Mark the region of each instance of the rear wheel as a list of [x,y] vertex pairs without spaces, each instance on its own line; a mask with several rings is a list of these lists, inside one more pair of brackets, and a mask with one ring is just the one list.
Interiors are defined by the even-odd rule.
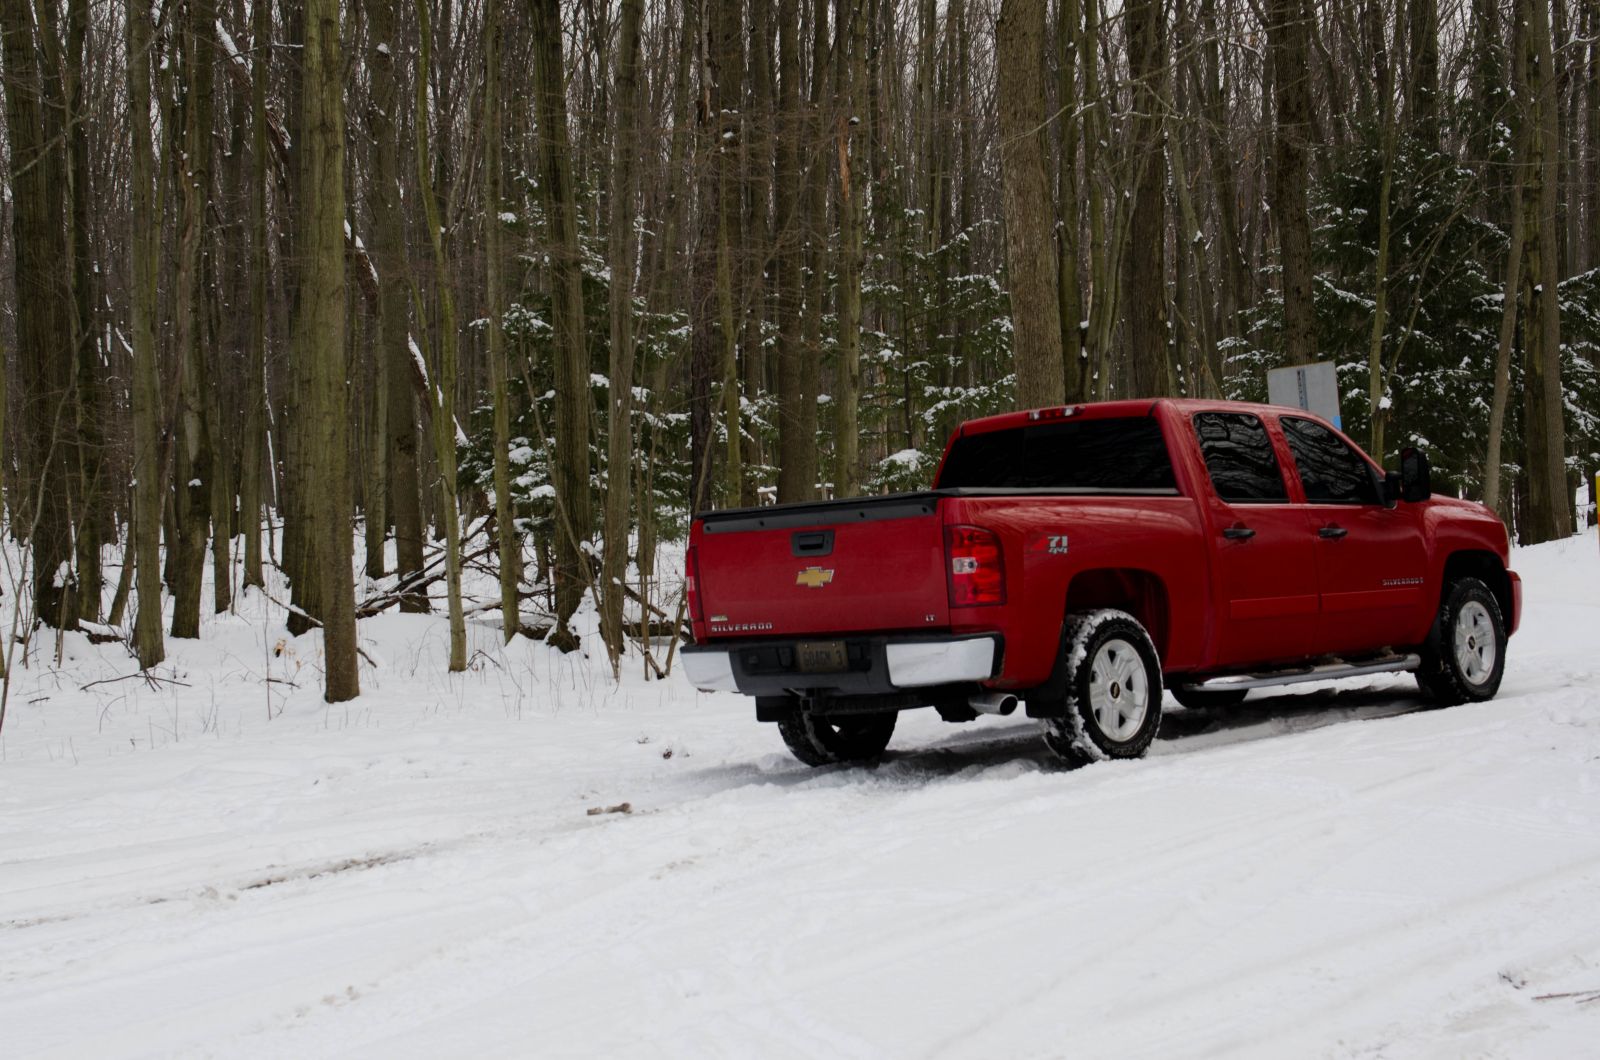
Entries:
[[1066,704],[1063,717],[1046,720],[1045,743],[1060,758],[1076,764],[1115,758],[1136,758],[1145,755],[1160,726],[1162,686],[1158,655],[1146,631],[1134,617],[1122,611],[1102,610],[1068,616],[1064,648]]
[[1168,689],[1180,705],[1193,710],[1223,709],[1237,706],[1244,702],[1248,694],[1248,690],[1212,690],[1186,689],[1176,687]]
[[809,712],[797,712],[778,722],[779,731],[792,754],[800,761],[812,767],[875,759],[883,753],[894,731],[898,714],[891,712],[830,717]]
[[1449,587],[1423,654],[1423,662],[1416,674],[1419,687],[1441,707],[1491,699],[1497,693],[1503,674],[1507,636],[1498,602],[1485,584],[1476,578],[1462,578]]

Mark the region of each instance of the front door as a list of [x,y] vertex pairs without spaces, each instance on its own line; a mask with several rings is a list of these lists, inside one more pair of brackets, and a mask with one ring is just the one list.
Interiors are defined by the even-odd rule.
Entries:
[[1409,646],[1416,636],[1417,615],[1423,608],[1426,555],[1418,508],[1412,505],[1384,506],[1376,469],[1337,433],[1313,420],[1285,416],[1280,421],[1305,493],[1306,537],[1315,542],[1321,611],[1316,634],[1317,651],[1351,653]]
[[1311,651],[1319,611],[1315,540],[1306,533],[1305,512],[1291,502],[1276,452],[1261,419],[1253,415],[1229,412],[1203,412],[1194,416],[1193,423],[1213,488],[1207,501],[1210,532],[1215,534],[1214,594],[1219,603],[1213,641],[1215,666],[1235,668],[1302,658]]

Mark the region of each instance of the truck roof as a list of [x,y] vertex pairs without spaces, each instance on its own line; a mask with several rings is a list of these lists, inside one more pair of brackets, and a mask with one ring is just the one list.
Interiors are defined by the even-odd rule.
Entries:
[[1040,421],[1073,418],[1110,418],[1144,416],[1152,414],[1157,407],[1167,406],[1184,415],[1202,411],[1226,411],[1251,413],[1257,415],[1290,413],[1323,422],[1323,418],[1300,408],[1239,401],[1192,398],[1146,398],[1093,402],[1019,410],[966,421],[955,431],[955,437],[1017,427]]

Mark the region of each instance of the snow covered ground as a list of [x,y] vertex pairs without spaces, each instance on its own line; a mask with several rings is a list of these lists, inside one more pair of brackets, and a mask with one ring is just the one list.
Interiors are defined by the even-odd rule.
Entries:
[[[115,679],[135,669],[124,649],[69,636],[59,670],[47,658],[17,675],[0,754],[0,1056],[1155,1056],[1596,1056],[1599,1044],[1600,976],[1600,549],[1587,537],[1518,552],[1528,606],[1499,701],[1444,711],[1423,711],[1406,676],[1254,697],[1236,713],[1210,717],[1173,710],[1151,759],[1065,771],[1048,757],[1025,719],[945,726],[927,711],[908,715],[880,767],[813,771],[796,764],[743,700],[630,676],[616,689],[599,663],[474,629],[472,671],[449,680],[442,619],[391,614],[362,623],[364,696],[332,708],[318,698],[316,636],[284,641],[280,611],[254,596],[192,643],[171,642],[170,683]],[[632,813],[586,813],[628,802]]]

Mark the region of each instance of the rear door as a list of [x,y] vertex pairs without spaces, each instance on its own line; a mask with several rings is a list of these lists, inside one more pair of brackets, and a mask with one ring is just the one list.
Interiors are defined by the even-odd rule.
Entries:
[[1284,416],[1279,419],[1306,498],[1307,534],[1315,542],[1321,613],[1315,638],[1318,652],[1359,652],[1406,645],[1415,636],[1416,616],[1423,607],[1426,552],[1418,505],[1403,504],[1391,509],[1383,504],[1377,470],[1351,445],[1328,426],[1307,418]]
[[911,495],[706,514],[696,540],[702,606],[711,636],[778,636],[798,634],[935,629],[949,624],[948,591],[945,577],[943,528],[935,495]]
[[1307,531],[1305,513],[1290,503],[1286,480],[1264,422],[1255,415],[1233,412],[1200,412],[1192,421],[1212,487],[1206,500],[1214,560],[1215,598],[1218,602],[1216,660],[1218,666],[1235,667],[1302,657],[1311,652],[1318,614],[1317,572],[1314,539]]

